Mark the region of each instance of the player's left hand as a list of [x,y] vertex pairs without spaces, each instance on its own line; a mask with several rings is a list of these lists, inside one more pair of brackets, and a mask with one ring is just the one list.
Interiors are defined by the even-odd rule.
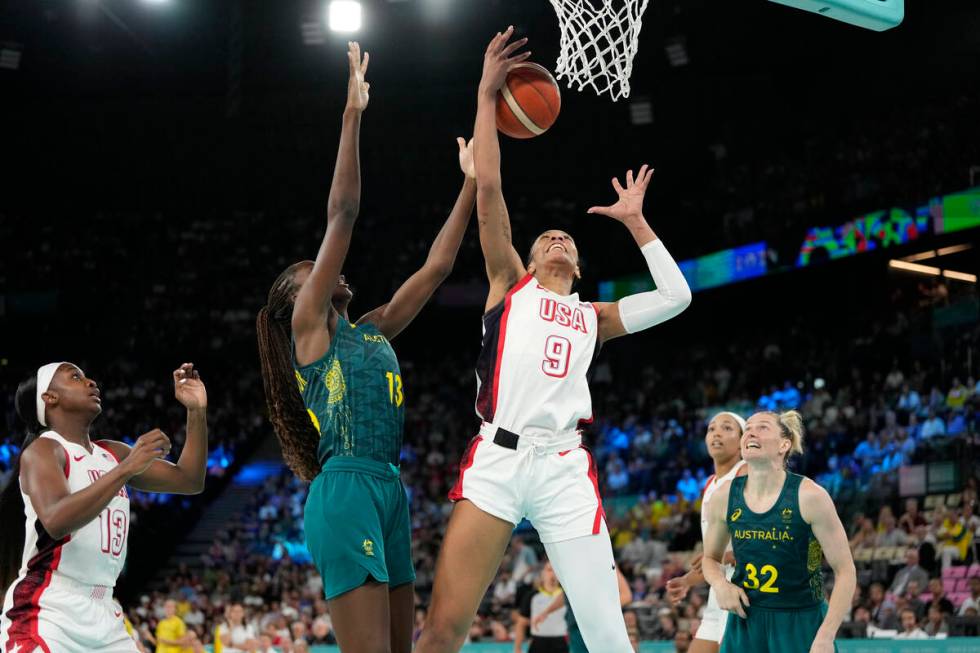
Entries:
[[199,375],[198,371],[194,369],[193,363],[186,363],[173,372],[175,392],[176,399],[188,409],[203,409],[207,407],[207,395],[205,386]]
[[612,185],[618,196],[618,201],[612,206],[592,206],[587,213],[603,215],[624,223],[637,219],[642,219],[643,200],[654,171],[645,163],[634,181],[633,171],[629,170],[626,175],[626,188],[622,186],[617,178],[612,178]]
[[457,137],[457,142],[459,149],[459,159],[460,167],[466,178],[476,180],[476,175],[473,157],[473,139],[471,138],[468,143],[463,137]]
[[666,595],[671,605],[675,606],[685,599],[690,589],[690,584],[686,576],[669,579],[666,585]]

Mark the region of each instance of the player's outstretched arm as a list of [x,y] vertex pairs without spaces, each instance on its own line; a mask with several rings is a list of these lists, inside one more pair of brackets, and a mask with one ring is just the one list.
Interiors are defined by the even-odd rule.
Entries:
[[20,483],[25,494],[30,497],[32,504],[45,531],[55,540],[66,536],[88,524],[102,512],[130,479],[142,472],[158,457],[167,455],[170,450],[170,441],[162,431],[157,429],[139,437],[129,458],[82,490],[71,493],[65,473],[69,465],[68,454],[58,442],[40,437],[24,450],[21,458]]
[[327,326],[332,296],[348,251],[359,210],[361,187],[359,163],[359,138],[361,115],[369,101],[369,84],[364,80],[370,58],[367,52],[361,58],[360,45],[351,41],[348,52],[349,68],[348,96],[343,118],[338,154],[327,206],[327,228],[312,271],[296,297],[292,317],[292,330],[296,344],[296,356],[301,364],[311,363],[321,357],[329,347],[330,333]]
[[[161,458],[153,461],[147,469],[130,480],[129,485],[142,491],[188,495],[198,494],[204,490],[207,467],[207,393],[199,374],[192,363],[186,363],[173,372],[175,397],[187,408],[186,441],[176,464]],[[133,450],[123,442],[103,440],[98,443],[110,448],[120,461],[125,460]]]
[[704,541],[704,554],[701,561],[703,577],[715,591],[719,605],[722,609],[734,612],[743,618],[747,617],[744,608],[749,605],[749,600],[744,590],[728,581],[722,566],[726,549],[730,538],[726,522],[726,516],[729,497],[730,483],[727,483],[716,491],[708,507],[708,528]]
[[625,189],[616,177],[611,182],[619,200],[613,205],[604,207],[594,206],[587,211],[591,214],[605,215],[620,222],[629,229],[647,262],[656,287],[654,291],[628,296],[615,303],[596,303],[599,319],[599,337],[602,342],[652,327],[678,315],[690,305],[692,296],[689,286],[674,260],[648,224],[643,214],[643,200],[654,171],[644,164],[634,181],[632,169],[627,172]]
[[428,256],[422,267],[403,283],[388,303],[362,316],[357,322],[372,322],[389,340],[398,335],[416,316],[442,282],[451,274],[463,238],[472,215],[476,196],[476,185],[472,151],[472,139],[468,145],[464,138],[457,138],[460,166],[464,176],[463,187],[448,218],[431,245]]
[[799,498],[801,517],[810,525],[814,535],[820,544],[826,558],[834,573],[834,583],[829,602],[828,611],[810,649],[811,653],[831,653],[834,649],[834,639],[846,614],[850,608],[856,584],[856,571],[845,531],[830,495],[821,487],[810,479],[805,479],[801,485]]
[[509,217],[502,190],[500,149],[496,125],[496,110],[497,94],[512,66],[527,59],[531,53],[526,52],[512,56],[515,51],[527,43],[526,38],[507,44],[514,31],[512,25],[505,32],[497,34],[487,47],[482,77],[479,85],[477,113],[474,131],[474,158],[477,186],[477,209],[481,247],[484,254],[490,286],[486,307],[487,311],[503,300],[507,291],[527,273],[520,257],[513,246]]

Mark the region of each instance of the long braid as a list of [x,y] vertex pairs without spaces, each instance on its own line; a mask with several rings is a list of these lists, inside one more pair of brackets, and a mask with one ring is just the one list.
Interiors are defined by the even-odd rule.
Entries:
[[21,451],[14,464],[8,482],[0,494],[0,524],[4,524],[0,537],[0,593],[5,592],[7,587],[16,579],[22,563],[23,549],[25,541],[25,507],[19,482],[20,462],[23,451],[38,437],[42,429],[36,414],[36,375],[18,385],[15,397],[15,406],[17,413],[27,426],[27,434],[22,444]]
[[269,416],[280,444],[285,462],[298,477],[305,481],[311,481],[319,474],[320,468],[317,452],[320,435],[310,419],[297,386],[292,360],[290,325],[295,289],[293,275],[299,264],[294,264],[288,268],[277,278],[270,291],[267,305],[259,311],[256,322],[262,376]]

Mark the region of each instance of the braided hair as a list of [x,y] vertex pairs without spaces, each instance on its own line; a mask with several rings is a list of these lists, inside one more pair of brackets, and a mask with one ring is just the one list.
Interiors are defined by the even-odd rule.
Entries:
[[266,304],[258,313],[256,322],[259,353],[264,390],[270,420],[280,444],[285,462],[297,477],[305,481],[311,481],[319,474],[320,468],[317,452],[320,435],[310,418],[296,384],[291,341],[291,322],[294,299],[299,289],[294,279],[295,272],[304,263],[295,263],[282,272],[271,287]]
[[0,594],[16,579],[21,565],[25,540],[25,507],[19,481],[20,461],[23,451],[39,436],[43,429],[37,418],[36,399],[37,379],[35,375],[18,385],[15,397],[15,406],[17,414],[27,427],[20,454],[16,458],[8,481],[0,494],[0,524],[4,525],[0,535]]

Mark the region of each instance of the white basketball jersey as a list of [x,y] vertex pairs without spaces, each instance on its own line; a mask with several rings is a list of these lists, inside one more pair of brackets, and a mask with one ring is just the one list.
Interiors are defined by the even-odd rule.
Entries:
[[[721,486],[735,478],[738,475],[739,471],[745,464],[745,460],[739,460],[728,473],[719,478],[713,475],[708,479],[702,492],[701,516],[700,519],[702,534],[702,543],[707,536],[708,524],[706,514],[708,504],[712,496]],[[732,550],[732,545],[730,541],[727,550]]]
[[475,412],[485,421],[521,435],[544,436],[573,430],[583,421],[592,421],[592,406],[587,374],[598,353],[597,341],[598,315],[593,304],[579,300],[578,294],[563,296],[546,289],[529,273],[508,292],[503,302],[485,314],[483,320],[483,343],[477,366],[478,393]]
[[[26,533],[22,564],[18,578],[11,587],[10,591],[16,592],[19,584],[34,584],[40,579],[55,573],[84,584],[114,587],[126,559],[130,510],[130,502],[127,490],[124,486],[97,517],[78,530],[59,540],[54,540],[44,529],[28,496],[22,493],[25,507]],[[52,430],[39,436],[57,441],[65,450],[67,461],[64,471],[71,494],[83,490],[118,465],[115,455],[104,446],[94,442],[92,454],[80,445],[68,441]]]

